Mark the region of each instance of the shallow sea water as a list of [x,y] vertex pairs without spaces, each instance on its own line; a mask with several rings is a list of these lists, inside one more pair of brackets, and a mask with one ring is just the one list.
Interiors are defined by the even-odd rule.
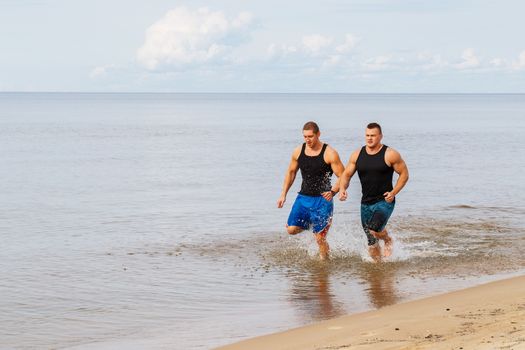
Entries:
[[[0,237],[3,243],[0,255],[0,349],[112,349],[205,349],[354,312],[364,311],[522,273],[525,269],[524,247],[525,183],[523,178],[525,123],[525,95],[513,95],[177,94],[0,94],[0,151],[2,158],[0,193]],[[334,223],[328,237],[333,257],[328,263],[318,261],[315,242],[310,232],[288,238],[283,227],[301,180],[299,175],[283,210],[275,207],[292,149],[302,142],[301,127],[307,120],[316,120],[322,129],[321,139],[336,148],[345,164],[351,152],[362,145],[365,124],[375,120],[384,127],[384,143],[400,151],[410,168],[411,180],[399,196],[389,227],[396,241],[394,254],[385,264],[372,264],[366,254],[366,241],[359,223],[359,178],[352,180],[348,202],[335,202]]]

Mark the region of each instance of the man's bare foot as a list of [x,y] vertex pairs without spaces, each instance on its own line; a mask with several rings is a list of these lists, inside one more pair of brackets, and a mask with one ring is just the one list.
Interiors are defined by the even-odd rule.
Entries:
[[393,245],[393,239],[390,237],[389,237],[384,240],[385,245],[384,243],[383,255],[384,257],[388,257],[392,255]]
[[379,245],[379,243],[377,243],[369,247],[369,254],[371,258],[372,258],[374,263],[378,263],[381,262],[381,249]]

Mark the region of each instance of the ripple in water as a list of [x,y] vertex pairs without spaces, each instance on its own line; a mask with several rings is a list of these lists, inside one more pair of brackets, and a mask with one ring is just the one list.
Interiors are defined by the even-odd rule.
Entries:
[[[411,275],[416,274],[424,276],[444,275],[457,273],[468,274],[490,274],[525,267],[525,260],[520,252],[525,248],[522,238],[525,230],[502,220],[485,219],[472,217],[440,219],[422,216],[397,217],[389,225],[389,229],[395,240],[393,255],[382,263],[380,268],[399,270]],[[263,267],[268,270],[309,270],[321,267],[335,271],[356,272],[362,269],[371,268],[374,264],[368,255],[364,235],[358,225],[343,224],[332,229],[328,237],[331,248],[331,259],[327,263],[318,259],[317,246],[311,233],[305,232],[296,236],[289,236],[282,232],[266,232],[254,233],[250,237],[226,242],[209,242],[178,247],[176,251],[206,257],[217,261],[222,259],[242,261],[245,265]],[[469,206],[459,206],[468,211],[477,210]]]

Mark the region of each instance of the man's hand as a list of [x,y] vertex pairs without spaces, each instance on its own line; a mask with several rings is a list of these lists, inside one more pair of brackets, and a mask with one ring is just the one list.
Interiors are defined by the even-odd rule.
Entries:
[[286,200],[286,196],[284,195],[283,195],[278,199],[277,203],[277,207],[279,208],[282,208]]
[[332,191],[328,191],[321,193],[322,197],[328,201],[331,201],[333,198],[334,192]]
[[345,189],[340,189],[339,196],[340,201],[345,201],[348,197],[347,190]]
[[382,195],[385,197],[385,201],[389,203],[392,203],[395,197],[396,196],[392,193],[394,192],[386,192]]

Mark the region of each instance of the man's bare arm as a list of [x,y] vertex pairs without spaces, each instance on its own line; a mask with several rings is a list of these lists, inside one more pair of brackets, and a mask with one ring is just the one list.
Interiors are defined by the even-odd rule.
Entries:
[[389,148],[388,147],[386,157],[388,163],[392,166],[394,170],[399,176],[395,186],[391,192],[385,192],[384,196],[387,202],[392,202],[397,194],[401,191],[408,181],[409,177],[409,173],[408,168],[406,164],[399,153],[393,149]]
[[356,171],[356,164],[359,153],[359,149],[358,151],[353,152],[346,167],[345,168],[339,180],[339,199],[342,201],[346,200],[348,196],[347,191],[348,185],[349,187],[350,180]]
[[277,207],[282,208],[286,200],[286,196],[296,177],[297,172],[299,168],[298,159],[300,152],[301,147],[297,147],[294,151],[291,158],[289,166],[286,172],[282,190],[281,194],[277,202]]
[[[344,166],[340,158],[338,153],[334,148],[328,147],[325,153],[325,161],[330,165],[333,172],[338,178],[341,176],[344,170]],[[331,191],[323,192],[322,195],[328,201],[332,200],[334,194],[339,191],[339,180],[332,186]]]

